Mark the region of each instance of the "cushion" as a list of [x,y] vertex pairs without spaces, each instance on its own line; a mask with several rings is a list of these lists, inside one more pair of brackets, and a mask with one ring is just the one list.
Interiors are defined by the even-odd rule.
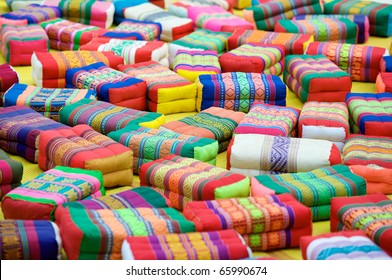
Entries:
[[49,39],[44,29],[40,25],[32,24],[25,26],[16,26],[6,25],[1,29],[0,33],[1,51],[5,59],[10,65],[15,66],[27,66],[31,65],[31,57],[34,52],[49,52]]
[[[392,55],[384,55],[381,60],[380,63],[380,68],[381,72],[392,72]],[[391,47],[390,53],[392,53],[392,49]],[[392,44],[391,42],[391,46],[392,48]]]
[[306,49],[306,54],[311,55],[316,55],[321,54],[326,56],[341,69],[349,73],[353,81],[366,82],[375,82],[377,76],[380,71],[380,63],[383,56],[388,52],[385,48],[373,46],[368,46],[356,44],[349,44],[329,42],[311,42]]
[[357,25],[348,19],[344,18],[324,18],[320,19],[289,20],[282,19],[278,21],[274,29],[275,32],[280,32],[297,33],[313,35],[315,41],[323,42],[327,41],[334,42],[356,44],[358,35]]
[[64,88],[66,84],[65,78],[67,69],[85,66],[97,62],[103,62],[107,65],[115,69],[119,64],[123,63],[124,59],[113,52],[83,51],[64,51],[60,52],[49,52],[51,53],[36,52],[31,56],[32,74],[35,84],[42,87]]
[[3,197],[13,189],[19,186],[21,183],[23,175],[23,164],[18,161],[14,160],[9,157],[7,153],[0,149],[0,202]]
[[366,188],[367,194],[379,193],[388,194],[392,194],[392,168],[384,168],[377,165],[372,164],[366,165],[354,165],[349,166],[351,171],[355,174],[362,177],[366,180],[367,187]]
[[376,91],[377,93],[388,92],[392,92],[392,71],[391,73],[387,72],[380,72],[377,77],[376,80]]
[[392,136],[392,108],[391,104],[392,100],[392,93],[386,92],[380,93],[349,93],[346,97],[346,103],[349,109],[351,130],[355,133],[376,136]]
[[39,4],[43,1],[41,0],[6,0],[6,3],[9,8],[13,11],[14,11],[18,10],[22,8],[26,8],[28,6],[32,4]]
[[86,44],[94,38],[101,36],[105,31],[104,29],[94,26],[77,23],[70,21],[66,19],[57,18],[57,19],[48,20],[39,24],[45,29],[50,41],[50,48],[57,50],[78,50],[81,46]]
[[7,63],[3,63],[5,64],[0,64],[0,106],[3,106],[3,98],[4,92],[8,90],[12,85],[19,82],[19,75],[12,66]]
[[146,93],[147,87],[146,82],[140,79],[130,77],[122,72],[109,67],[104,62],[98,62],[83,67],[67,69],[66,74],[66,86],[70,88],[89,89],[97,92],[97,98],[102,101],[108,102],[114,105],[131,108],[138,110],[146,110]]
[[343,148],[343,163],[347,165],[365,165],[374,164],[386,168],[392,168],[392,137],[371,136],[356,134],[351,134],[347,139]]
[[192,158],[215,165],[218,152],[218,142],[212,139],[186,135],[160,129],[154,129],[146,128],[136,125],[128,125],[124,128],[110,133],[107,135],[114,140],[133,150],[133,172],[138,174],[141,165],[148,162],[167,156],[171,154],[175,154],[180,156]]
[[370,25],[370,35],[377,36],[388,37],[392,35],[392,5],[370,1],[354,0],[334,0],[324,4],[324,14],[360,14],[367,15],[369,19]]
[[330,219],[330,205],[332,197],[342,197],[366,195],[366,181],[361,177],[351,172],[349,167],[342,165],[335,165],[328,167],[320,168],[307,172],[292,173],[277,175],[261,175],[253,177],[251,189],[252,195],[255,196],[266,194],[290,194],[303,204],[312,210],[312,220],[315,221]]
[[352,82],[349,74],[348,74],[342,70],[332,62],[325,55],[289,55],[285,57],[283,79],[284,83],[304,102],[311,101],[344,102],[347,93],[351,91]]
[[237,174],[201,161],[174,155],[170,155],[157,160],[143,164],[140,168],[139,176],[141,185],[153,187],[160,191],[173,202],[173,207],[182,210],[186,204],[192,201],[197,201],[236,197],[245,197],[249,195],[249,178],[243,175]]
[[200,75],[196,81],[197,89],[196,110],[201,111],[213,107],[218,107],[230,110],[247,113],[254,102],[260,102],[277,105],[286,106],[286,86],[278,76],[253,73],[233,72],[218,74]]
[[114,0],[116,1],[112,1],[115,7],[114,22],[114,24],[119,25],[124,19],[124,17],[123,10],[126,8],[149,2],[149,0],[135,0],[131,1],[125,0]]
[[41,221],[37,220],[33,221],[25,220],[0,220],[0,242],[1,246],[0,258],[3,260],[54,260],[61,259],[61,255],[62,243],[58,226],[54,223],[50,221]]
[[162,28],[161,24],[157,22],[147,21],[143,21],[128,19],[123,19],[121,23],[105,33],[101,36],[112,38],[149,41],[159,40],[162,32]]
[[336,145],[329,141],[325,140],[298,138],[257,134],[236,134],[230,143],[227,153],[227,169],[236,172],[250,176],[253,176],[265,173],[274,172],[286,173],[299,172],[307,172],[319,168],[326,167],[341,163],[341,158],[340,153]]
[[4,198],[1,205],[4,216],[7,219],[42,220],[54,219],[54,215],[56,207],[63,203],[85,199],[91,196],[101,196],[105,194],[102,172],[94,170],[86,170],[78,168],[70,168],[62,166],[58,166],[39,175],[35,178],[25,183],[8,193]]
[[222,72],[241,72],[270,74],[279,76],[283,72],[283,67],[285,52],[283,45],[272,45],[270,44],[266,45],[254,43],[246,43],[228,52],[223,54],[218,58],[222,68]]
[[[33,3],[25,7],[15,10],[11,12],[2,14],[1,17],[8,19],[17,20],[27,20],[28,24],[36,24],[50,19],[59,18],[62,16],[61,10],[57,7],[46,5],[41,5],[37,3]],[[28,1],[23,1],[26,2]]]
[[59,113],[59,120],[60,122],[70,126],[74,126],[78,124],[87,124],[95,130],[105,135],[112,131],[114,131],[125,127],[130,124],[134,124],[151,128],[158,128],[165,122],[165,118],[163,114],[143,111],[116,106],[107,102],[91,100],[89,99],[81,99],[81,100],[69,105],[64,106]]
[[98,170],[102,172],[105,187],[124,186],[131,186],[133,178],[132,166],[133,156],[132,150],[95,131],[89,125],[81,124],[71,128],[44,131],[40,133],[39,149],[38,164],[41,169],[48,170],[58,165],[91,170]]
[[162,125],[162,128],[181,134],[191,135],[201,137],[209,138],[217,140],[219,145],[219,153],[226,150],[234,130],[245,115],[243,112],[235,112],[223,108],[215,107],[211,107],[194,115],[188,116],[178,120],[168,122]]
[[151,61],[128,65],[119,65],[117,69],[132,77],[146,81],[147,87],[147,107],[149,111],[162,113],[163,114],[170,114],[184,112],[191,112],[195,111],[196,95],[196,88],[195,84],[180,76],[166,67],[156,62]]
[[45,88],[24,84],[16,83],[4,93],[4,107],[19,105],[24,105],[31,108],[47,117],[58,121],[59,117],[59,111],[62,107],[73,103],[84,98],[95,100],[96,98],[96,92],[92,90],[82,89],[67,89]]
[[203,232],[199,233],[165,234],[154,236],[135,236],[125,238],[121,251],[124,260],[234,260],[249,257],[253,255],[250,249],[245,243],[241,236],[234,230],[223,230],[219,231]]
[[278,136],[295,136],[297,124],[300,112],[300,110],[292,107],[288,107],[266,104],[259,102],[254,102],[249,111],[240,122],[234,131],[234,134],[262,134]]
[[19,19],[21,20],[15,19],[11,19],[3,18],[1,14],[0,16],[0,30],[2,29],[2,25],[8,25],[19,26],[23,26],[28,25],[28,23],[27,19]]

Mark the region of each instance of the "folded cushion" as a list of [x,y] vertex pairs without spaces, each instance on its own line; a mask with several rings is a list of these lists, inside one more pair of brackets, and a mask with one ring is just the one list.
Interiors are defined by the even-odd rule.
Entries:
[[129,39],[134,40],[141,40],[148,41],[159,40],[162,32],[162,27],[160,23],[156,22],[147,21],[143,21],[128,19],[123,19],[121,23],[116,26],[112,29],[103,34],[102,36],[113,38]]
[[[1,15],[3,18],[15,20],[27,20],[28,24],[37,24],[46,20],[57,18],[60,18],[62,15],[62,11],[58,7],[46,5],[41,5],[37,3],[32,3],[25,7]],[[23,1],[26,2],[28,1]]]

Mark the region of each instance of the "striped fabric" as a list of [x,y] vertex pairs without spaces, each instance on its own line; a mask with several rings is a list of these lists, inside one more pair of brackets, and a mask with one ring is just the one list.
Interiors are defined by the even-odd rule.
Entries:
[[0,30],[2,29],[2,25],[8,24],[6,25],[23,26],[28,25],[28,23],[27,19],[19,19],[21,20],[15,19],[11,19],[0,17]]
[[17,187],[21,184],[23,173],[23,164],[18,161],[12,159],[0,148],[0,202],[4,196],[13,189]]
[[252,257],[252,253],[250,249],[244,242],[240,235],[235,230],[223,230],[221,231],[200,232],[179,234],[170,234],[141,237],[127,237],[124,241],[122,248],[122,255],[124,260],[234,260]]
[[28,6],[8,13],[2,14],[1,17],[9,19],[18,20],[27,20],[29,24],[37,24],[44,21],[56,18],[61,18],[62,14],[61,10],[55,6],[51,6],[36,4],[32,4]]
[[8,220],[0,220],[0,259],[5,260],[54,260],[61,259],[62,242],[58,226],[54,223],[50,221],[26,220]]
[[307,206],[312,210],[312,220],[315,221],[330,219],[330,202],[333,197],[342,197],[364,195],[366,194],[366,181],[361,177],[352,173],[348,167],[344,165],[335,165],[333,166],[316,169],[308,172],[281,174],[282,175],[264,175],[256,176],[252,182],[252,187],[261,191],[270,192],[271,189],[275,194],[281,194],[288,193],[295,197],[298,201]]
[[59,110],[63,107],[85,98],[95,100],[96,92],[92,90],[82,89],[68,89],[44,88],[30,85],[15,83],[4,95],[4,107],[7,107],[17,105],[23,105],[32,108],[33,110],[42,114],[46,117],[58,121],[59,117]]
[[124,19],[120,24],[116,26],[112,29],[104,34],[102,35],[111,38],[128,39],[137,40],[150,41],[159,40],[162,32],[162,28],[161,24],[157,22],[141,21],[129,19]]
[[196,102],[198,112],[213,107],[218,107],[230,110],[247,113],[254,102],[260,102],[268,104],[286,106],[286,86],[278,76],[253,73],[235,72],[207,75],[200,75],[196,81],[197,89],[197,97]]
[[7,0],[5,1],[8,7],[13,11],[20,10],[18,9],[24,8],[30,5],[31,4],[41,4],[42,0]]

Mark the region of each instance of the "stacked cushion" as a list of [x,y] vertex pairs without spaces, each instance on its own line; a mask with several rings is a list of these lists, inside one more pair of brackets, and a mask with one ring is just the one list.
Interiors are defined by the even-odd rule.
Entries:
[[18,161],[12,159],[0,148],[0,202],[4,196],[12,190],[19,186],[20,186],[23,175],[23,164]]
[[127,39],[148,41],[159,40],[162,32],[162,28],[160,23],[154,22],[133,20],[131,19],[124,19],[120,24],[116,26],[112,29],[104,34],[102,35],[111,38],[116,38]]
[[58,7],[43,5],[36,4],[32,3],[26,7],[15,10],[11,12],[0,15],[4,18],[16,20],[27,20],[29,24],[37,24],[44,21],[56,18],[61,18],[62,14],[61,10]]

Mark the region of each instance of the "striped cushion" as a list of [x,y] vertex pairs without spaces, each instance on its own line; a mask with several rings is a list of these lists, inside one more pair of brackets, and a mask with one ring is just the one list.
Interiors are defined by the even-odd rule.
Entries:
[[62,11],[58,7],[54,6],[35,4],[31,4],[26,7],[15,10],[11,12],[0,15],[4,18],[16,20],[27,20],[29,24],[36,24],[50,19],[59,18],[62,16]]
[[112,38],[116,38],[136,40],[150,41],[159,40],[162,32],[162,27],[160,23],[156,22],[147,21],[143,21],[128,19],[124,19],[121,23],[102,35],[108,37]]

